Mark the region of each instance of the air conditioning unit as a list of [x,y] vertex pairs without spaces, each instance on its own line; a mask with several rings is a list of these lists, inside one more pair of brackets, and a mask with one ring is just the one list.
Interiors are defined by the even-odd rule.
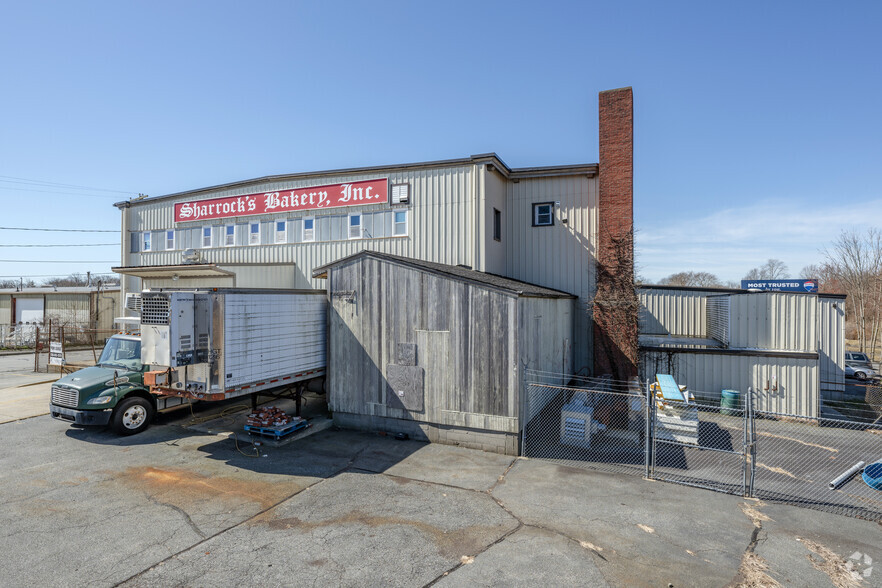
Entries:
[[409,202],[409,184],[393,184],[391,189],[392,191],[392,204],[403,204]]
[[125,301],[125,309],[140,313],[141,307],[141,293],[127,293]]
[[195,249],[187,249],[182,252],[182,260],[184,264],[190,264],[197,263],[201,261],[201,254],[199,250]]

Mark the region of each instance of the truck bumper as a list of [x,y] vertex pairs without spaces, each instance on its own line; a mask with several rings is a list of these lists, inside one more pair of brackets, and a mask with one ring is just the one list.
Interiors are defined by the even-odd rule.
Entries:
[[112,409],[104,410],[79,410],[50,405],[50,412],[52,417],[60,420],[64,420],[71,423],[79,425],[107,425],[111,419]]

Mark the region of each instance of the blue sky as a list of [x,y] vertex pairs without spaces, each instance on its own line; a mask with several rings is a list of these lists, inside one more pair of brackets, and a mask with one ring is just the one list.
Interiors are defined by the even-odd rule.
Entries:
[[[639,272],[651,281],[680,270],[710,271],[724,280],[737,280],[770,257],[782,259],[794,274],[822,258],[821,251],[845,228],[865,229],[882,219],[882,40],[882,4],[877,2],[823,3],[459,2],[431,3],[157,2],[4,2],[0,24],[0,113],[0,227],[119,229],[119,214],[111,203],[139,193],[157,195],[271,174],[453,158],[494,151],[512,167],[597,162],[597,92],[632,85],[635,98],[635,212]],[[0,248],[0,260],[0,276],[65,275],[75,271],[106,272],[120,260],[118,244],[96,247]],[[119,233],[47,233],[0,230],[0,245],[115,243]],[[73,189],[51,182],[120,192]]]

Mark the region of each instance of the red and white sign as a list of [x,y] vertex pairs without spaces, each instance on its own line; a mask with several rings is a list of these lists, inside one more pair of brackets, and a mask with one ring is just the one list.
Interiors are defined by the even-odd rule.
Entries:
[[174,205],[175,222],[184,222],[252,215],[257,215],[287,212],[384,203],[388,202],[388,179],[378,179],[346,183],[228,197],[178,203]]

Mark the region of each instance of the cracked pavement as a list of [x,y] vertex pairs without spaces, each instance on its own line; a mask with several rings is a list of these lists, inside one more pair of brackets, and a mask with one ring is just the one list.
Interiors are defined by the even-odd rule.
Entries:
[[259,459],[243,455],[251,446],[226,435],[198,432],[170,419],[135,437],[120,438],[101,430],[76,429],[44,416],[0,425],[4,451],[0,456],[0,545],[4,554],[0,585],[195,586],[263,585],[268,586],[427,586],[570,585],[593,586],[722,586],[755,583],[789,586],[842,586],[854,570],[863,586],[882,586],[882,570],[868,572],[871,559],[882,562],[882,526],[876,523],[627,476],[595,472],[449,446],[400,441],[366,433],[328,430],[279,448],[263,447]]

